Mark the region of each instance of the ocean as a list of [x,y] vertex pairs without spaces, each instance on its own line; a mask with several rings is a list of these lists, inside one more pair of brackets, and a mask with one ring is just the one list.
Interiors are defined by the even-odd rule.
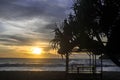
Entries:
[[[24,58],[1,58],[0,61],[0,71],[65,71],[65,59],[45,59],[47,58],[41,59],[34,59],[28,58],[30,59],[26,58],[28,59]],[[104,60],[103,61],[103,71],[120,71],[120,67],[117,67],[114,63],[113,64],[111,60],[106,59]],[[89,59],[71,59],[70,61],[70,65],[73,61],[74,62],[81,64],[89,64]],[[97,60],[97,70],[100,70],[100,60]]]

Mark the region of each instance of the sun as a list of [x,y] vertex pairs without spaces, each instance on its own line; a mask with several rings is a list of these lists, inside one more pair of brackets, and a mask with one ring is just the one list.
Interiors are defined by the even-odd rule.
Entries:
[[37,47],[33,47],[35,48],[32,48],[32,53],[37,55],[42,54],[42,49]]

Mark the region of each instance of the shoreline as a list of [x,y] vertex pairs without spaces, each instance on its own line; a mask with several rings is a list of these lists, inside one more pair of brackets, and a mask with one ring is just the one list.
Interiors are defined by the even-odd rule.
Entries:
[[65,80],[66,75],[64,71],[0,71],[0,80]]
[[[84,80],[90,80],[91,74],[85,74],[81,73],[77,74],[66,74],[65,71],[0,71],[0,80],[77,80],[75,79],[79,80],[77,79]],[[120,72],[103,72],[103,80],[120,80]],[[101,78],[97,79],[98,80]]]

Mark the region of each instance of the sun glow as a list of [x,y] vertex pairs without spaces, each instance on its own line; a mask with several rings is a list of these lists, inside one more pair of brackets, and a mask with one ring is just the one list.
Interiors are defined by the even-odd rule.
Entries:
[[42,54],[42,49],[37,47],[33,47],[35,48],[32,48],[32,53],[37,55]]

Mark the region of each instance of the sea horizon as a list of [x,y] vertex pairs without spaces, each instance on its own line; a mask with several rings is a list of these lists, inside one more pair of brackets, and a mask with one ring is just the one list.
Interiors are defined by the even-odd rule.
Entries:
[[[65,66],[66,64],[65,59],[59,58],[0,58],[0,71],[65,71]],[[105,60],[107,59],[103,60],[103,71],[119,71],[120,73],[120,68],[118,67],[109,60]],[[74,62],[78,64],[83,64],[88,65],[89,63],[89,59],[70,59],[69,65],[71,65],[72,62]],[[101,60],[97,59],[97,70],[100,70],[100,61]]]

